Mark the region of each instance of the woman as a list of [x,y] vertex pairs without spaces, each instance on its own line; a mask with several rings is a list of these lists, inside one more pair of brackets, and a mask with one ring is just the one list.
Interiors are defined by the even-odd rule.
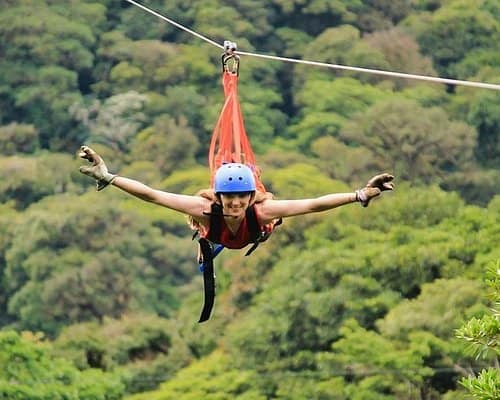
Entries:
[[[292,200],[276,200],[268,193],[257,192],[253,172],[245,165],[236,163],[224,164],[216,171],[213,191],[207,191],[195,196],[176,194],[154,189],[138,181],[115,175],[110,173],[101,157],[89,147],[82,145],[79,156],[89,161],[93,165],[80,167],[80,172],[97,180],[97,191],[111,184],[136,197],[183,213],[190,217],[191,225],[199,231],[201,236],[231,249],[239,249],[256,242],[256,235],[264,234],[270,230],[278,219],[328,210],[359,201],[365,208],[373,198],[379,196],[382,191],[394,189],[393,176],[386,173],[373,177],[365,187],[354,192],[329,194],[315,198]],[[256,220],[258,229],[252,226],[256,223],[251,220]]]

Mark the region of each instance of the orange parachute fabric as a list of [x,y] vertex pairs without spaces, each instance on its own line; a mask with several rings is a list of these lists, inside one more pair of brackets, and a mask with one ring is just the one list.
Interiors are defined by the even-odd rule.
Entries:
[[225,99],[220,115],[213,131],[209,151],[208,159],[211,176],[211,188],[214,184],[214,176],[216,171],[222,164],[227,163],[235,162],[244,164],[251,168],[254,174],[257,191],[266,192],[265,188],[260,179],[260,171],[256,165],[255,156],[245,130],[241,108],[238,96],[238,73],[230,71],[225,67],[222,76],[222,82]]

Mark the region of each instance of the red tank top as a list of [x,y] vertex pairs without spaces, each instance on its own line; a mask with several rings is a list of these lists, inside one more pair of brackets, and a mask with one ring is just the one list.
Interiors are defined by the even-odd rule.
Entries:
[[[233,234],[227,225],[222,215],[218,216],[214,215],[210,218],[220,218],[220,225],[221,229],[220,238],[217,243],[221,244],[225,247],[231,249],[241,249],[252,243],[254,243],[255,239],[251,234],[248,222],[248,218],[245,216],[240,225],[236,234]],[[206,238],[210,238],[210,229],[208,229],[202,236]],[[254,206],[255,215],[257,219],[259,226],[261,226],[260,220]]]

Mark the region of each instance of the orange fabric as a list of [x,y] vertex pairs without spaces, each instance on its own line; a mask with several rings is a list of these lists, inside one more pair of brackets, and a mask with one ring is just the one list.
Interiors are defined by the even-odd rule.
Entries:
[[238,79],[238,75],[225,71],[223,71],[222,82],[224,91],[225,101],[213,132],[209,150],[208,160],[211,173],[211,185],[213,188],[214,180],[214,176],[217,169],[224,163],[236,162],[245,164],[251,168],[254,173],[257,191],[266,191],[264,186],[260,180],[260,172],[257,168],[253,151],[245,130],[237,89]]

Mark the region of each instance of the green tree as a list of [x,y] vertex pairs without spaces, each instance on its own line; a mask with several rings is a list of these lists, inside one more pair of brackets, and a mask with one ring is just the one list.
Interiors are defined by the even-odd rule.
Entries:
[[431,56],[434,61],[436,70],[443,76],[452,76],[453,67],[463,59],[469,51],[483,48],[498,51],[498,44],[500,40],[500,32],[498,19],[487,9],[487,1],[462,0],[449,2],[433,13],[424,13],[410,16],[406,23],[415,34],[424,54]]
[[165,383],[157,390],[152,392],[148,392],[127,397],[127,400],[186,400],[203,398],[209,400],[230,400],[236,398],[244,400],[263,400],[267,398],[254,387],[255,372],[250,370],[240,370],[234,369],[231,365],[231,361],[226,354],[221,351],[216,351],[206,358],[206,359],[194,362],[187,368],[182,370],[176,374],[175,379]]
[[474,158],[474,150],[477,134],[473,128],[461,122],[451,121],[445,112],[439,108],[424,108],[412,101],[406,100],[387,100],[376,104],[366,113],[357,117],[353,123],[345,126],[341,133],[342,137],[350,143],[367,147],[372,153],[380,169],[387,169],[393,171],[402,179],[407,179],[413,182],[432,183],[439,183],[444,175],[459,171],[472,162]]
[[[421,54],[418,44],[413,37],[406,33],[401,28],[393,28],[388,30],[375,32],[365,36],[365,40],[369,46],[376,48],[382,52],[387,63],[387,69],[400,72],[406,73],[435,76],[436,74],[432,65],[432,59]],[[417,81],[408,79],[401,79],[392,81],[397,89],[407,86],[414,86]]]
[[[150,14],[145,12],[141,12],[136,7],[131,4],[127,4],[126,7],[114,6],[115,15],[120,19],[117,23],[116,28],[125,33],[130,38],[134,40],[149,39],[155,39],[167,35],[172,35],[176,33],[176,27],[170,25]],[[147,2],[147,7],[167,15],[174,20],[179,20],[186,15],[181,12],[186,10],[182,10],[182,3],[178,1],[173,1],[165,2],[162,0],[151,0]],[[113,10],[112,0],[107,8]],[[186,24],[188,21],[184,21]]]
[[420,337],[420,346],[406,347],[375,332],[364,329],[352,320],[348,320],[341,329],[342,337],[332,345],[332,351],[321,355],[320,364],[323,369],[332,370],[344,373],[347,385],[343,392],[351,399],[395,399],[401,396],[409,400],[426,398],[424,392],[425,382],[432,375],[432,371],[425,363],[425,358],[430,352],[431,345],[423,333]]
[[[253,25],[250,20],[243,16],[237,6],[231,6],[223,1],[217,0],[207,0],[206,3],[194,2],[191,12],[194,17],[194,28],[200,32],[205,32],[209,37],[218,38],[219,42],[226,39],[241,37],[239,45],[245,45],[242,42],[250,43],[244,39],[254,37],[258,30],[258,26],[263,26],[262,23],[257,26]],[[265,30],[269,30],[268,25]],[[248,45],[244,47],[248,48]]]
[[[312,41],[305,49],[303,57],[310,60],[315,60],[335,64],[372,68],[387,69],[388,66],[383,54],[380,50],[361,39],[361,31],[352,25],[342,25],[334,28],[327,28],[316,37]],[[294,79],[296,86],[302,85],[302,82],[312,79],[319,79],[327,81],[331,80],[332,73],[328,70],[320,69],[312,69],[305,66],[301,66],[297,68],[296,76]],[[362,82],[371,81],[376,82],[378,78],[373,75],[363,74],[359,74],[355,72],[337,69],[335,73],[338,76],[347,76],[354,77]]]
[[81,140],[80,133],[75,127],[75,123],[68,112],[70,105],[81,100],[80,85],[88,75],[94,60],[93,47],[105,19],[105,7],[96,3],[77,2],[70,8],[64,7],[65,2],[59,1],[53,2],[24,0],[3,9],[0,18],[0,34],[3,39],[0,45],[0,52],[3,56],[0,66],[0,85],[2,89],[0,118],[1,124],[16,121],[33,124],[39,130],[42,147],[57,150],[73,145]]
[[151,222],[130,208],[121,208],[117,202],[110,199],[112,193],[108,191],[107,196],[100,196],[95,193],[83,196],[67,195],[44,199],[23,215],[28,222],[20,224],[6,253],[5,281],[9,298],[9,312],[21,329],[42,330],[52,335],[65,325],[81,321],[103,320],[104,316],[117,317],[131,310],[142,310],[167,316],[176,308],[178,300],[174,293],[173,282],[182,282],[190,275],[188,265],[192,266],[192,247],[189,241],[183,241],[170,234],[165,236]]
[[467,116],[467,120],[471,125],[475,126],[478,132],[477,157],[480,162],[487,166],[494,167],[500,163],[500,94],[493,92],[485,92],[483,93],[478,93],[471,105]]
[[108,98],[102,104],[98,99],[88,106],[76,105],[72,107],[72,114],[90,131],[86,141],[104,144],[108,146],[117,152],[126,153],[129,149],[130,142],[145,122],[146,117],[142,112],[144,106],[147,101],[147,96],[134,92],[127,92]]
[[15,209],[11,201],[5,204],[0,204],[0,326],[4,326],[9,322],[9,318],[7,314],[7,303],[8,299],[7,292],[7,288],[8,284],[5,278],[4,272],[6,267],[6,263],[5,254],[10,245],[14,232],[14,228],[17,224],[20,217],[19,213]]
[[357,25],[365,32],[381,31],[399,23],[411,10],[411,2],[407,0],[399,0],[395,1],[385,0],[371,0],[366,2],[365,1],[361,11],[357,13],[358,15]]
[[489,290],[488,297],[493,306],[491,314],[485,314],[480,318],[474,317],[470,319],[460,328],[456,330],[456,336],[468,342],[470,347],[469,348],[478,358],[482,357],[490,359],[495,366],[483,369],[477,376],[471,375],[462,379],[460,383],[467,388],[474,399],[483,400],[492,400],[500,397],[500,373],[498,367],[500,328],[500,260],[495,263],[492,263],[487,270],[485,280]]
[[68,192],[75,192],[79,190],[78,178],[74,159],[66,154],[60,153],[41,153],[37,156],[16,155],[0,158],[0,202],[13,202],[17,209],[24,209],[46,196]]
[[296,94],[295,101],[300,110],[296,123],[290,126],[290,132],[296,140],[294,146],[306,150],[314,139],[328,135],[337,137],[349,119],[359,113],[363,113],[372,105],[387,94],[384,90],[360,83],[352,78],[340,78],[333,81],[318,80],[312,79],[307,81],[304,85]]
[[115,95],[129,91],[135,91],[143,93],[150,91],[162,93],[165,86],[172,86],[188,82],[203,87],[214,87],[219,70],[217,62],[210,52],[210,48],[194,45],[166,43],[159,40],[142,40],[132,41],[121,32],[108,32],[103,38],[103,44],[98,51],[99,57],[97,61],[99,65],[99,71],[104,75],[100,78],[109,84],[99,83],[100,88],[109,90]]
[[11,400],[52,400],[57,399],[80,400],[118,400],[122,398],[124,391],[124,386],[117,377],[112,374],[106,374],[99,370],[91,369],[81,372],[68,361],[51,355],[49,343],[39,341],[37,336],[26,333],[21,336],[13,331],[1,331],[0,336],[0,362],[3,368],[0,372],[0,399]]
[[314,140],[311,144],[311,149],[313,154],[317,157],[319,166],[323,172],[336,179],[347,182],[358,182],[364,179],[368,170],[373,170],[375,167],[370,150],[364,147],[356,147],[350,146],[335,137],[329,136],[324,136]]
[[39,141],[38,132],[33,125],[29,125],[14,123],[13,123],[0,127],[0,154],[7,156],[11,156],[17,153],[34,153],[39,147]]
[[423,286],[422,293],[415,299],[403,302],[395,307],[377,323],[378,330],[362,329],[357,321],[346,321],[340,331],[343,336],[332,344],[332,352],[324,352],[321,357],[321,369],[340,370],[345,369],[346,385],[345,393],[352,399],[377,398],[391,399],[403,397],[408,399],[437,398],[445,393],[453,394],[457,399],[461,397],[456,384],[456,378],[474,363],[461,352],[456,342],[450,340],[450,335],[446,328],[462,320],[463,315],[477,314],[480,308],[476,303],[481,294],[480,283],[458,279],[446,281],[439,280]]
[[485,307],[481,303],[481,288],[478,282],[458,278],[450,280],[439,279],[423,285],[420,295],[415,299],[407,300],[392,309],[378,324],[381,333],[390,337],[404,338],[416,330],[424,330],[444,339],[450,338],[448,326],[457,326],[465,319],[484,311]]
[[495,75],[499,75],[499,62],[500,56],[498,51],[486,48],[470,50],[463,59],[452,67],[453,73],[455,75],[460,79],[469,79],[479,81],[485,81],[495,82]]
[[153,125],[139,132],[136,137],[130,145],[130,158],[134,160],[151,160],[154,164],[154,168],[158,169],[161,174],[165,176],[177,169],[185,169],[195,165],[195,155],[199,146],[198,140],[188,125],[186,120],[182,118],[177,122],[167,117],[160,117],[155,120]]
[[353,23],[356,19],[356,12],[362,10],[362,2],[357,0],[356,1],[338,0],[333,1],[317,0],[309,0],[305,1],[299,0],[274,0],[273,2],[280,10],[279,17],[277,21],[287,25],[291,28],[297,29],[312,35],[317,35],[322,31],[325,26],[322,21],[329,20],[329,26],[336,25]]
[[191,361],[192,355],[184,340],[180,335],[175,321],[169,321],[151,314],[127,314],[118,319],[105,318],[102,324],[91,322],[76,324],[65,327],[53,343],[53,354],[71,361],[81,370],[86,370],[97,368],[103,371],[112,371],[124,383],[127,393],[134,393],[154,389],[161,383],[169,379],[179,369],[185,366]]

